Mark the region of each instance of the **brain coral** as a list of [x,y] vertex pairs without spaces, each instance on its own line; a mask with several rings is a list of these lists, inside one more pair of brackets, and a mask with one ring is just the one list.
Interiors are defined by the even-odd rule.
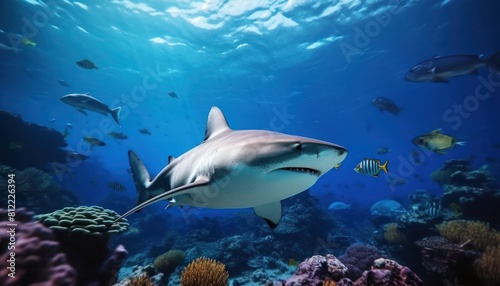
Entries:
[[184,260],[184,252],[180,250],[171,250],[159,256],[158,256],[153,263],[155,268],[157,272],[160,272],[166,275],[172,274],[178,265],[180,265]]
[[113,224],[113,221],[120,216],[115,212],[98,206],[80,206],[78,207],[66,207],[48,214],[37,215],[36,219],[40,220],[43,224],[54,230],[61,231],[66,231],[91,235],[114,234],[123,232],[127,230],[128,224],[127,220],[123,218]]
[[222,263],[205,257],[201,257],[196,259],[186,266],[181,275],[181,286],[198,286],[202,285],[209,286],[224,286],[228,285],[228,281],[229,275],[225,268],[225,265]]

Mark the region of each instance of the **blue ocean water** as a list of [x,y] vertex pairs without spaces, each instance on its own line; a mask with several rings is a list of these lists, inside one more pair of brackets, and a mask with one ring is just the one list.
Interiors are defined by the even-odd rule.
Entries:
[[[497,0],[391,1],[348,0],[334,1],[283,0],[273,1],[140,1],[118,0],[105,2],[58,0],[2,1],[0,12],[0,109],[19,114],[25,120],[63,132],[68,122],[72,126],[66,139],[68,149],[88,155],[88,159],[75,164],[58,178],[61,185],[75,192],[85,205],[99,204],[108,197],[118,196],[128,198],[124,210],[135,206],[136,194],[126,151],[133,150],[140,156],[154,177],[167,163],[169,154],[176,157],[202,142],[209,110],[213,105],[221,108],[232,129],[264,129],[325,140],[346,147],[350,153],[340,167],[327,173],[310,189],[310,193],[319,198],[318,207],[326,209],[334,200],[350,204],[352,218],[369,217],[369,206],[382,199],[395,199],[404,204],[407,196],[418,189],[425,189],[439,196],[444,191],[429,175],[450,159],[468,159],[474,169],[487,165],[494,177],[500,175],[500,114],[500,76],[488,67],[479,67],[478,74],[453,77],[446,83],[405,81],[404,76],[415,65],[436,56],[474,54],[486,59],[500,51],[500,4]],[[59,99],[66,94],[87,92],[112,107],[121,106],[120,126],[102,115],[89,111],[87,117]],[[444,154],[424,152],[412,143],[413,138],[439,128],[458,141],[466,141],[466,146],[456,146]],[[356,173],[353,169],[364,158],[389,159],[388,168],[392,176],[408,181],[401,185],[391,185],[385,172],[377,178]],[[399,115],[379,111],[370,103],[374,97],[388,97],[402,109]],[[229,216],[250,210],[200,210],[198,216]],[[166,204],[151,205],[148,212],[167,212],[174,217],[183,217],[178,209],[163,210]],[[91,148],[81,139],[92,136],[105,142],[106,146]],[[84,59],[92,61],[99,69],[83,69],[75,63]],[[118,194],[107,186],[112,182],[121,182],[127,189]],[[127,133],[128,140],[116,140],[107,135],[110,131]],[[411,154],[418,149],[423,161],[417,164]],[[375,154],[378,147],[391,148],[389,154]],[[150,130],[150,135],[138,132],[143,128]],[[478,90],[487,92],[488,96],[478,95]],[[168,92],[175,92],[178,98],[171,97]],[[36,45],[22,42],[27,38]]]

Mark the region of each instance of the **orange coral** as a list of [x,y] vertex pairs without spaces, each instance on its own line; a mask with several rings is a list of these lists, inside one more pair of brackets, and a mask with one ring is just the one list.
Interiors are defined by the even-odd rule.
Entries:
[[386,241],[392,244],[406,244],[408,241],[407,237],[402,233],[400,232],[398,228],[397,223],[390,223],[385,226],[384,239],[385,237]]
[[212,286],[228,286],[228,281],[229,275],[225,268],[224,264],[215,260],[204,257],[196,259],[187,265],[183,271],[181,275],[181,286],[197,286],[201,285]]
[[454,220],[436,226],[441,236],[442,236],[449,240],[460,243],[464,243],[468,241],[472,242],[472,243],[476,249],[483,250],[488,246],[500,245],[500,232],[490,228],[488,224],[480,221]]
[[328,281],[323,281],[322,286],[336,286],[336,285],[335,281],[330,280]]
[[141,276],[137,277],[131,278],[128,285],[131,286],[153,286],[154,284],[150,277],[145,273],[144,272]]
[[474,262],[474,268],[478,276],[484,280],[489,282],[496,283],[500,283],[500,244],[495,246],[488,246],[483,253],[479,259]]

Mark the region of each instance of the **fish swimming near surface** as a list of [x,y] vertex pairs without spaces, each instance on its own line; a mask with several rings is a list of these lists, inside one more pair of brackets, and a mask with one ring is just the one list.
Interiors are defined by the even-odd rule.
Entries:
[[88,93],[83,94],[69,94],[60,98],[63,102],[72,106],[76,108],[80,112],[86,115],[88,114],[84,111],[87,110],[102,114],[104,115],[111,114],[111,115],[118,125],[120,125],[119,120],[119,114],[121,107],[119,106],[113,109],[111,109],[105,104],[93,97]]
[[152,134],[148,129],[144,128],[140,129],[138,131],[143,134],[148,135],[152,135]]
[[382,170],[387,173],[388,173],[388,171],[387,166],[389,161],[387,161],[383,164],[381,164],[381,161],[377,159],[367,158],[366,158],[357,164],[357,166],[353,169],[357,172],[361,174],[371,175],[372,176],[377,177]]
[[328,210],[333,211],[339,211],[349,209],[351,209],[351,204],[346,204],[342,202],[334,202],[329,205]]
[[378,147],[380,148],[376,149],[375,153],[378,154],[387,154],[391,152],[391,149],[390,148],[382,147]]
[[500,71],[500,52],[498,52],[490,58],[484,59],[477,55],[469,54],[456,55],[435,57],[420,63],[415,66],[406,74],[405,79],[412,82],[421,82],[428,81],[440,83],[447,83],[449,78],[470,74],[478,74],[479,67],[489,67],[499,73]]
[[88,137],[83,138],[83,142],[84,141],[88,143],[92,146],[104,146],[106,145],[105,142],[102,141],[98,139],[91,136],[86,136]]
[[84,60],[77,61],[76,64],[81,67],[85,69],[95,69],[97,70],[98,68],[93,62],[87,59],[82,59]]
[[112,182],[108,184],[108,188],[112,189],[110,190],[119,191],[125,191],[126,189],[126,187],[122,184],[119,182]]
[[448,150],[456,145],[463,146],[467,145],[465,141],[458,141],[453,137],[442,133],[441,129],[436,129],[427,134],[421,135],[413,139],[413,143],[418,146],[425,149],[441,154],[445,154],[447,150]]
[[399,115],[399,114],[402,109],[395,104],[393,100],[383,97],[376,97],[378,98],[373,98],[371,101],[372,104],[380,110],[380,112],[386,111],[391,113],[395,115]]
[[128,139],[128,137],[125,133],[119,132],[109,132],[108,135],[113,138],[116,139],[120,140],[124,140]]
[[61,79],[58,79],[57,82],[61,85],[65,87],[70,87],[70,85],[65,81]]
[[170,97],[178,99],[178,97],[175,92],[171,91],[172,92],[168,92],[168,94]]
[[281,201],[304,191],[313,185],[319,178],[344,160],[348,153],[345,148],[328,142],[263,130],[231,130],[222,112],[214,106],[209,113],[204,139],[202,143],[177,158],[169,157],[169,162],[157,176],[152,179],[142,161],[133,151],[129,151],[129,160],[138,194],[138,205],[125,213],[118,220],[162,200],[169,200],[169,207],[183,205],[217,209],[252,208],[258,216],[264,219],[271,228],[277,227],[282,215]]

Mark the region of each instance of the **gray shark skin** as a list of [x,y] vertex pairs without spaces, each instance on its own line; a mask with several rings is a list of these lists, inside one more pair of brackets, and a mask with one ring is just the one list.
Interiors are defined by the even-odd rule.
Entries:
[[88,93],[84,94],[69,94],[61,97],[61,101],[76,108],[80,112],[87,115],[86,110],[92,111],[104,115],[111,114],[111,115],[118,125],[120,125],[119,120],[119,114],[121,107],[117,107],[113,109],[111,109],[105,104],[93,97]]
[[219,209],[238,208],[251,208],[273,228],[277,226],[281,218],[281,200],[295,195],[309,188],[324,174],[334,167],[338,167],[347,155],[347,150],[340,146],[319,140],[262,130],[246,130],[236,131],[230,129],[222,112],[214,106],[209,113],[204,142],[176,158],[170,157],[168,165],[152,180],[142,161],[133,151],[129,151],[129,160],[136,187],[139,195],[138,205],[121,216],[118,220],[140,210],[149,205],[162,200],[169,200],[168,207],[179,205]]

